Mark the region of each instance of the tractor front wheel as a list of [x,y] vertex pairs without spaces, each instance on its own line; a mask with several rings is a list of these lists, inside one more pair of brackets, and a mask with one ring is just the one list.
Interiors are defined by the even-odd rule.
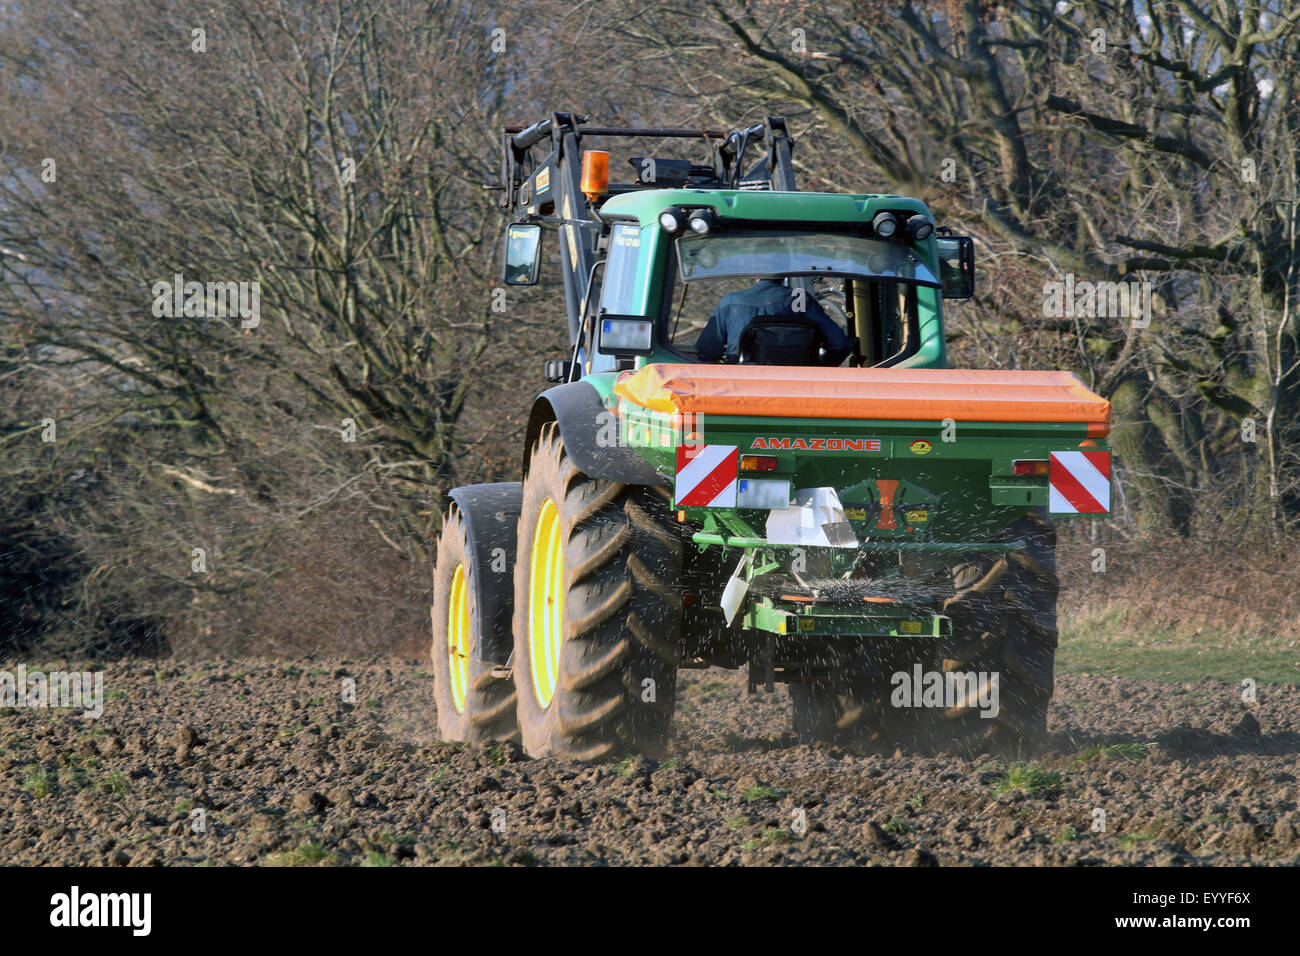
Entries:
[[478,651],[485,617],[475,597],[474,580],[484,570],[477,567],[468,543],[465,521],[458,506],[453,504],[447,513],[439,540],[434,575],[434,601],[432,609],[434,692],[439,735],[444,741],[478,743],[494,740],[518,740],[515,716],[515,691],[511,681],[493,675],[494,664],[481,660]]

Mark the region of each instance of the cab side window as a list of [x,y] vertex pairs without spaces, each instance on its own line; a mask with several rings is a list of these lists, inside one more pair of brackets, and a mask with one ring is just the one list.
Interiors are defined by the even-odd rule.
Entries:
[[601,303],[603,311],[613,314],[637,314],[636,289],[637,267],[641,241],[640,229],[636,224],[620,223],[613,226],[604,278]]

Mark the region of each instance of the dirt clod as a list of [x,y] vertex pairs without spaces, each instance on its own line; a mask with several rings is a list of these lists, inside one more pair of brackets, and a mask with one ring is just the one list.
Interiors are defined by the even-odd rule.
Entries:
[[313,814],[320,814],[330,805],[330,801],[321,793],[314,791],[299,793],[294,796],[291,806],[294,811],[302,813]]

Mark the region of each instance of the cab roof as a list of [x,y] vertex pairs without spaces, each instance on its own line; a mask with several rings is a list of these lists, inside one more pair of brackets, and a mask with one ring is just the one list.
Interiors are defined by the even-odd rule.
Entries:
[[607,219],[635,220],[643,226],[657,223],[659,214],[668,206],[711,207],[722,217],[780,222],[816,223],[821,222],[869,222],[876,213],[883,210],[930,215],[927,205],[917,199],[884,194],[847,194],[794,191],[682,189],[649,189],[626,193],[609,198],[600,208],[600,216]]

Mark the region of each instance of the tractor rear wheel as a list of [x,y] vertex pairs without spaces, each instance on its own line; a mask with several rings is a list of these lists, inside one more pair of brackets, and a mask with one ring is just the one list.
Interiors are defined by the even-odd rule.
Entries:
[[493,675],[494,664],[481,660],[478,651],[484,620],[472,587],[479,572],[468,544],[465,521],[455,503],[449,508],[439,540],[434,575],[434,601],[432,611],[433,641],[431,652],[434,675],[434,691],[439,735],[444,741],[478,743],[494,740],[519,740],[515,716],[515,689],[511,681]]
[[1011,751],[1037,748],[1047,741],[1047,712],[1054,690],[1054,656],[1058,641],[1057,612],[1056,529],[1044,512],[1030,512],[1011,525],[1001,537],[1026,543],[1023,549],[958,565],[953,571],[954,594],[945,601],[944,610],[953,620],[953,637],[940,648],[942,671],[987,674],[997,685],[997,714],[985,717],[977,701],[970,698],[943,712],[933,729],[940,742],[955,743],[962,749]]
[[513,670],[523,748],[531,756],[597,760],[631,751],[658,753],[664,748],[674,708],[683,605],[679,584],[685,549],[673,523],[669,489],[628,485],[583,474],[568,456],[557,426],[545,425],[532,452],[523,490],[515,577]]
[[858,678],[844,684],[824,683],[791,683],[788,688],[792,704],[794,731],[799,743],[827,742],[860,746],[870,749],[893,749],[897,744],[917,742],[919,725],[913,714],[890,707],[891,686],[886,676]]
[[1021,540],[1025,548],[964,562],[951,570],[954,592],[942,606],[953,622],[953,637],[924,651],[920,662],[906,651],[895,658],[896,670],[909,673],[917,662],[927,671],[974,673],[997,687],[997,712],[984,717],[977,690],[946,710],[894,707],[890,701],[894,687],[888,675],[790,686],[796,736],[803,744],[819,740],[887,748],[892,744],[914,745],[924,750],[947,749],[1012,752],[1041,746],[1047,740],[1046,717],[1054,686],[1054,655],[1057,644],[1056,604],[1059,587],[1055,562],[1056,528],[1044,513],[1034,512],[1021,517],[998,536],[999,540]]

